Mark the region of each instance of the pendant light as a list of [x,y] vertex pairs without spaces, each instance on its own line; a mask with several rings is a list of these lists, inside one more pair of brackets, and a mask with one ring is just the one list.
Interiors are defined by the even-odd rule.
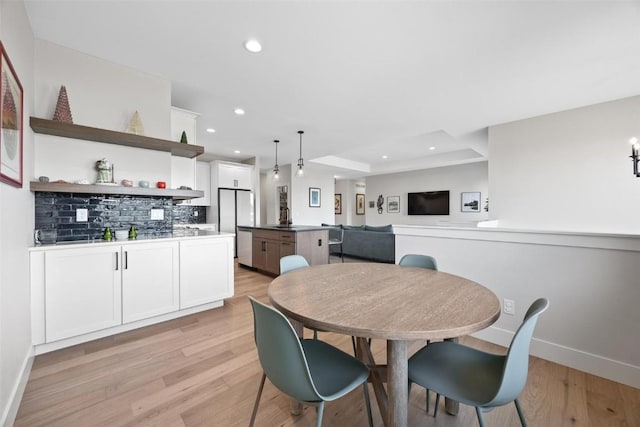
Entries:
[[276,181],[277,180],[279,179],[279,175],[278,156],[278,151],[277,147],[278,147],[279,140],[275,140],[273,141],[275,144],[275,164],[273,170],[274,174],[273,177]]
[[300,136],[300,156],[297,163],[298,169],[296,173],[297,176],[301,177],[304,173],[303,169],[304,165],[302,155],[302,134],[305,132],[301,130],[297,132]]

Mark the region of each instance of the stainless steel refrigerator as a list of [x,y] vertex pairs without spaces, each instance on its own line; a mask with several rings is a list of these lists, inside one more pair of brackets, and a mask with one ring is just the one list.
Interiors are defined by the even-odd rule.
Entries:
[[222,232],[235,233],[236,235],[234,242],[234,256],[237,257],[237,226],[255,226],[254,201],[254,195],[252,191],[246,190],[238,190],[218,188],[218,230]]

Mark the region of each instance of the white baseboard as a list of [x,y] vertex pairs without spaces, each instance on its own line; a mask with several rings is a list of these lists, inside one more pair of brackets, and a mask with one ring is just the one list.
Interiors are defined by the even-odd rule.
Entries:
[[6,406],[4,407],[0,424],[4,427],[9,427],[13,426],[22,398],[25,389],[29,378],[34,358],[34,350],[31,346],[27,353],[24,361],[22,367],[19,379],[15,384],[9,398]]
[[[555,343],[533,338],[531,345],[531,354],[540,358],[608,379],[640,389],[640,367],[564,346]],[[507,330],[495,327],[491,327],[473,334],[474,337],[503,346],[508,347],[515,333]]]
[[35,345],[35,355],[38,355],[94,340],[120,333],[185,316],[207,310],[224,306],[224,300],[219,300],[214,302],[204,304],[188,308],[125,324],[116,326],[85,334],[48,343],[39,343]]

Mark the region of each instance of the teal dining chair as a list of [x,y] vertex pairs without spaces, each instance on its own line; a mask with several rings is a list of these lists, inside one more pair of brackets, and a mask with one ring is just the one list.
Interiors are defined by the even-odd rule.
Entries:
[[287,318],[274,308],[262,303],[250,296],[254,317],[254,337],[263,373],[251,418],[250,427],[254,424],[265,380],[268,376],[271,383],[282,392],[299,402],[317,407],[316,427],[321,427],[325,402],[336,400],[362,385],[369,425],[372,426],[372,420],[368,388],[369,369],[364,363],[344,352],[322,341],[315,339],[299,340],[293,328]]
[[[411,267],[423,268],[438,271],[437,263],[435,258],[431,256],[418,254],[405,254],[400,260],[398,264],[399,265]],[[430,395],[428,387],[426,390],[426,397],[425,402],[426,412],[429,412],[429,405]],[[431,342],[427,341],[427,345]]]
[[399,265],[430,269],[433,270],[438,270],[437,265],[436,259],[428,255],[410,254],[405,254],[399,262]]
[[280,258],[280,274],[285,274],[288,272],[299,269],[309,267],[309,263],[303,256],[299,255],[289,255]]
[[434,415],[436,418],[440,394],[465,404],[475,407],[479,425],[485,427],[483,412],[514,401],[522,427],[526,427],[526,422],[518,398],[526,383],[528,370],[529,348],[535,326],[539,315],[549,307],[547,298],[540,298],[533,302],[526,314],[522,323],[516,332],[505,355],[492,354],[449,341],[433,343],[420,350],[408,360],[409,389],[414,382],[437,393]]

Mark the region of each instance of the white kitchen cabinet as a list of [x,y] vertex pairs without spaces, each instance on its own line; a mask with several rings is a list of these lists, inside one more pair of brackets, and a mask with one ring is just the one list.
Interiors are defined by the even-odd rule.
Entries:
[[229,238],[220,238],[185,240],[180,242],[180,309],[191,307],[219,300],[233,296],[234,290],[233,285],[234,281],[233,260],[233,239],[230,235]]
[[251,190],[254,190],[253,175],[254,169],[253,165],[248,165],[244,164],[218,161],[211,163],[211,191],[215,191],[219,188],[225,188]]
[[121,272],[120,247],[110,246],[79,249],[69,249],[46,252],[44,257],[45,305],[45,340],[50,342],[122,324],[121,299]]
[[196,161],[196,180],[195,189],[205,192],[202,198],[195,198],[188,201],[190,205],[197,206],[210,206],[211,194],[210,163],[206,162],[200,162]]
[[179,310],[179,297],[178,242],[155,242],[122,246],[122,313],[123,323],[127,323]]
[[[180,142],[183,130],[186,133],[188,144],[196,144],[197,129],[196,124],[196,120],[199,114],[186,110],[174,107],[171,107],[171,141]],[[170,188],[178,188],[181,186],[186,186],[192,189],[199,189],[196,185],[196,160],[193,158],[187,158],[171,156],[171,179]]]
[[204,231],[185,232],[185,236],[166,239],[101,243],[79,243],[72,245],[44,245],[30,249],[31,312],[32,339],[37,354],[54,350],[223,305],[223,299],[234,295],[233,235]]
[[183,131],[186,133],[188,144],[196,144],[197,130],[196,121],[199,114],[191,111],[175,107],[171,107],[171,140],[177,142],[181,142],[181,136]]

